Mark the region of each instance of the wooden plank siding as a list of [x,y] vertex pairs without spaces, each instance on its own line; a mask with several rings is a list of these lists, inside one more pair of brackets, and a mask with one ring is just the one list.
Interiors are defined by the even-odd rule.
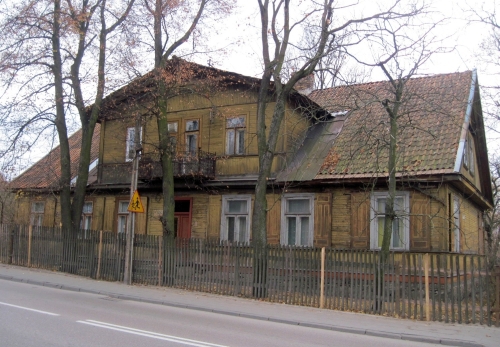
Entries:
[[[183,152],[186,148],[186,120],[199,120],[199,127],[198,146],[203,151],[217,154],[216,175],[256,175],[258,171],[257,116],[256,96],[255,92],[225,91],[209,97],[209,99],[195,95],[184,95],[175,97],[169,100],[168,107],[168,122],[178,122],[177,143],[177,150]],[[133,114],[139,111],[132,110],[102,122],[101,164],[109,164],[124,163],[127,133],[127,128],[134,126]],[[273,162],[272,171],[277,172],[285,165],[286,159],[293,155],[302,142],[310,122],[299,112],[287,105],[284,120],[280,129],[276,150],[276,157]],[[245,154],[226,156],[226,118],[245,115]],[[145,155],[158,153],[157,118],[144,112],[142,123],[143,151]],[[108,183],[129,183],[123,181],[125,176],[118,172],[115,179],[108,174],[98,176]],[[272,111],[275,103],[269,103],[267,109],[266,128],[269,133]]]
[[[410,251],[427,252],[446,252],[455,247],[450,216],[449,196],[459,196],[461,253],[480,253],[482,232],[482,215],[473,202],[460,195],[458,191],[446,185],[419,191],[410,190],[410,213],[409,217]],[[314,204],[314,247],[324,247],[362,249],[370,249],[370,214],[371,192],[350,190],[345,188],[333,189],[327,191],[315,193]],[[185,193],[178,196],[192,199],[191,238],[213,240],[219,240],[220,236],[222,198],[224,194],[209,194],[205,192]],[[16,197],[17,210],[15,222],[22,224],[30,223],[31,203],[35,201],[45,201],[43,222],[43,226],[58,226],[60,219],[60,201],[52,195],[28,196]],[[85,200],[93,202],[92,229],[116,232],[117,214],[117,200],[129,200],[127,195],[114,196],[115,195],[96,195]],[[159,217],[162,212],[162,195],[158,192],[140,194],[146,213],[136,215],[135,233],[139,234],[162,235],[162,229]],[[280,240],[281,216],[281,195],[270,192],[267,196],[268,210],[267,226],[269,244],[278,244]],[[238,192],[252,195],[251,189]]]
[[209,195],[205,194],[197,194],[193,196],[192,212],[191,233],[191,238],[203,239],[207,238],[209,206]]
[[221,213],[222,205],[222,195],[210,195],[209,197],[208,208],[209,212],[208,219],[208,223],[207,238],[210,240],[218,240],[220,237]]
[[331,241],[331,245],[335,248],[351,248],[351,195],[345,189],[339,189],[332,192],[332,204],[331,219],[332,217],[331,226],[332,230]]

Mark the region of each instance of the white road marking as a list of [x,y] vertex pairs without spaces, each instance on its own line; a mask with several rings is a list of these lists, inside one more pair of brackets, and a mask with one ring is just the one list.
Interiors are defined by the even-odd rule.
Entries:
[[0,305],[2,305],[17,308],[22,309],[39,313],[54,316],[61,316],[58,314],[34,309],[21,306],[0,302]]
[[124,332],[141,336],[153,338],[192,346],[201,347],[226,347],[226,346],[200,341],[194,340],[168,335],[127,327],[98,321],[90,320],[86,320],[84,321],[78,321],[76,322],[98,327]]

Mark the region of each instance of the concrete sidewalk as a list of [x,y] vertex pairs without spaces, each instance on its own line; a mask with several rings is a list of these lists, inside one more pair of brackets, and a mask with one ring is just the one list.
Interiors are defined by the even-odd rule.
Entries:
[[56,272],[0,264],[0,280],[7,280],[21,282],[66,290],[76,291],[108,296],[121,299],[211,312],[228,315],[310,327],[359,334],[455,346],[485,346],[498,347],[500,343],[500,328],[475,325],[448,324],[436,322],[423,322],[370,315],[271,303],[228,296],[221,296],[162,287],[140,286],[136,285],[130,286],[115,282],[98,281],[87,278]]

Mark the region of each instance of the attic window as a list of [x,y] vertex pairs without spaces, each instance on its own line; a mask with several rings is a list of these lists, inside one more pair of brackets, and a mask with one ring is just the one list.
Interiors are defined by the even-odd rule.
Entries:
[[470,131],[467,134],[464,145],[463,156],[463,164],[465,168],[469,171],[471,175],[475,175],[475,165],[474,146],[474,142],[473,137]]

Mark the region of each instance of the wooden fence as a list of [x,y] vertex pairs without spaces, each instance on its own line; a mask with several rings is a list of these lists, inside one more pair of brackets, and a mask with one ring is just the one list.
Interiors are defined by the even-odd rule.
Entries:
[[[132,282],[141,284],[166,286],[212,293],[245,297],[259,296],[267,301],[422,320],[495,325],[500,325],[500,268],[488,263],[484,256],[435,253],[391,253],[388,263],[380,264],[379,252],[364,250],[345,250],[280,246],[268,246],[257,254],[253,248],[246,245],[225,244],[196,240],[167,242],[160,236],[135,235],[133,253]],[[125,245],[125,237],[114,233],[87,231],[79,231],[66,248],[60,229],[9,225],[0,225],[0,262],[4,263],[69,272],[97,279],[119,281],[123,280]]]

